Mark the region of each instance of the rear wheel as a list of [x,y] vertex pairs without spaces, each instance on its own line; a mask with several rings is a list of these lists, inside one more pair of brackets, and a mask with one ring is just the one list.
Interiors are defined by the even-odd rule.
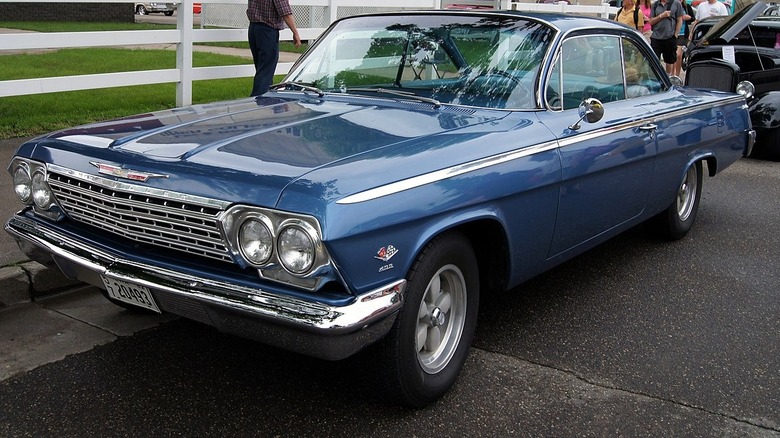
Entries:
[[148,12],[144,5],[138,5],[136,8],[136,14],[141,15],[146,15]]
[[676,240],[685,236],[691,229],[697,213],[701,196],[702,184],[702,165],[700,160],[691,166],[686,172],[679,186],[674,200],[670,206],[663,212],[652,219],[652,224],[657,234],[661,237],[670,240]]
[[430,242],[418,257],[410,271],[402,309],[391,331],[380,346],[381,355],[378,366],[384,389],[393,401],[416,407],[425,406],[437,400],[451,388],[460,372],[468,354],[475,330],[479,298],[479,286],[477,264],[471,245],[461,233],[451,233],[439,237]]

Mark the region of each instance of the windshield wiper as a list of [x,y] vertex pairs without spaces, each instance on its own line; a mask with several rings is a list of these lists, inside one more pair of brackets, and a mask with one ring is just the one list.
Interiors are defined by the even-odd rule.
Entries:
[[320,89],[316,87],[302,83],[291,81],[286,82],[282,82],[278,84],[273,85],[269,88],[276,89],[290,87],[297,87],[305,91],[309,91],[315,93],[320,97],[324,97],[325,93]]
[[347,93],[352,92],[368,92],[388,94],[412,99],[423,102],[433,104],[434,108],[437,108],[441,106],[441,103],[436,99],[419,96],[411,92],[405,91],[388,89],[384,88],[347,88],[346,91]]

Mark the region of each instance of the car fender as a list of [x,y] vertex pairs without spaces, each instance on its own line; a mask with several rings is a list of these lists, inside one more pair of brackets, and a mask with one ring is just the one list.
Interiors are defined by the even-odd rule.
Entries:
[[780,91],[770,91],[755,97],[751,102],[749,106],[750,118],[754,129],[775,129],[780,127]]

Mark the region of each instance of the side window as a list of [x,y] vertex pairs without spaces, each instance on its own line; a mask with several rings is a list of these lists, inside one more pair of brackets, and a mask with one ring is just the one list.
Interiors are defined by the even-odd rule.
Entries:
[[574,37],[565,41],[551,75],[546,95],[548,106],[552,109],[566,109],[577,108],[583,99],[594,97],[605,103],[656,93],[662,90],[662,83],[643,53],[632,41],[614,36],[599,36]]
[[660,92],[663,87],[662,83],[656,72],[652,70],[651,64],[637,46],[630,40],[624,38],[623,43],[626,83],[626,96],[629,98],[650,94],[654,94]]
[[572,38],[564,42],[557,62],[553,69],[549,86],[547,92],[547,101],[549,106],[554,109],[566,109],[577,108],[583,99],[591,97],[597,98],[603,102],[615,101],[625,98],[623,83],[623,75],[621,65],[621,49],[619,37],[598,35]]

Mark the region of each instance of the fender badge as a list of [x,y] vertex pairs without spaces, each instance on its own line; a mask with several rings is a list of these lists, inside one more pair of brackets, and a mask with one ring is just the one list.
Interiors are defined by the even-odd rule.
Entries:
[[135,181],[145,182],[150,178],[167,178],[170,176],[163,174],[157,174],[139,171],[124,169],[119,166],[91,161],[90,164],[98,168],[98,173]]
[[390,260],[398,251],[393,245],[388,245],[387,247],[383,247],[376,253],[378,254],[373,257],[379,260],[386,262]]

